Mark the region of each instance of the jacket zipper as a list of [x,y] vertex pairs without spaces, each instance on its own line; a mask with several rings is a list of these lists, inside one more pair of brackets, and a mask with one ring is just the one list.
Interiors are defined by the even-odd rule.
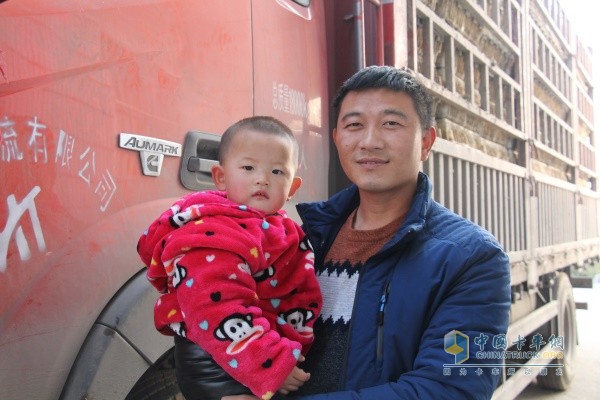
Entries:
[[389,291],[391,282],[389,279],[386,283],[384,291],[380,298],[378,314],[378,318],[377,325],[378,323],[377,334],[377,347],[376,345],[377,352],[376,359],[379,364],[382,360],[383,356],[384,334],[384,327],[385,307],[388,301]]

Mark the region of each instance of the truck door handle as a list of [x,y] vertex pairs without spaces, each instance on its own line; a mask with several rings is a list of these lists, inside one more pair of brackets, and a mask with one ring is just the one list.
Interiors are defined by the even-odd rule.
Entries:
[[184,187],[191,190],[203,190],[213,188],[212,176],[211,171],[212,166],[218,163],[218,154],[221,136],[216,134],[212,134],[198,131],[189,131],[186,135],[183,147],[183,152],[180,170],[180,180]]
[[190,172],[199,172],[206,173],[210,174],[211,172],[212,166],[218,164],[218,160],[213,160],[197,157],[190,157],[188,161],[187,170]]

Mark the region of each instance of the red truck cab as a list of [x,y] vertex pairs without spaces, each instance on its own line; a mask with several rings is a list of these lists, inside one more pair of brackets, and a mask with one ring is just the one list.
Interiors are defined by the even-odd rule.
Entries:
[[327,196],[328,136],[328,95],[323,3],[286,0],[191,1],[111,0],[74,1],[9,0],[0,2],[0,269],[0,386],[6,399],[39,399],[124,398],[137,378],[173,343],[153,329],[152,305],[157,296],[148,285],[136,249],[137,238],[154,218],[184,192],[211,187],[207,166],[215,159],[219,135],[236,120],[253,115],[272,115],[290,125],[302,145],[300,173],[305,182],[295,201],[321,199]]

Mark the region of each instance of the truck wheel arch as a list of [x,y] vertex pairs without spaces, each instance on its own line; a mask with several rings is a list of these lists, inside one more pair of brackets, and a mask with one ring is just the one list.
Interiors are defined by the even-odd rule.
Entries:
[[157,293],[148,283],[145,276],[145,269],[135,274],[129,281],[124,284],[107,305],[95,322],[89,332],[72,367],[59,399],[64,400],[88,398],[103,399],[125,398],[138,378],[173,345],[172,339],[159,334],[154,328],[152,312]]
[[577,341],[576,308],[571,282],[567,274],[560,271],[555,281],[553,293],[553,299],[557,300],[558,304],[558,314],[550,323],[552,333],[557,336],[563,337],[564,341],[563,351],[564,355],[563,359],[556,359],[551,362],[554,364],[563,364],[562,370],[562,374],[549,373],[544,376],[538,375],[537,379],[540,386],[545,388],[557,390],[566,390],[569,386],[574,376],[574,363]]

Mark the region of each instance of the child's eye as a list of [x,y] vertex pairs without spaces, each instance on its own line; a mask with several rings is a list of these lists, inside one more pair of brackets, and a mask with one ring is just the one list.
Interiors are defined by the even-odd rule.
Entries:
[[275,169],[271,172],[276,175],[281,175],[285,173],[281,170],[279,169]]
[[253,167],[249,165],[244,165],[246,166],[242,166],[242,170],[243,169],[247,171],[252,171],[254,168]]

